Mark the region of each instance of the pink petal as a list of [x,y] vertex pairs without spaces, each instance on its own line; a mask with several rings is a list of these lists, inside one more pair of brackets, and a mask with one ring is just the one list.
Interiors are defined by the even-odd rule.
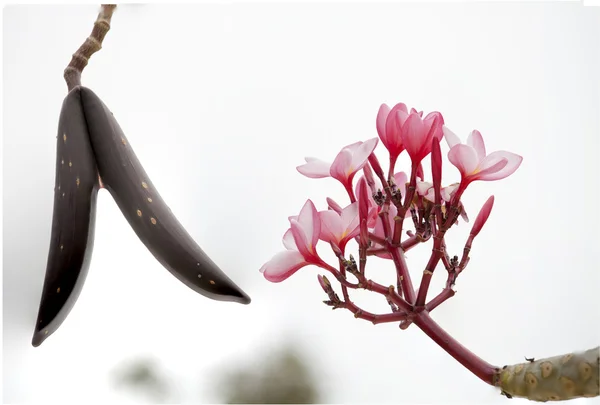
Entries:
[[406,195],[405,194],[406,186],[407,181],[408,183],[408,177],[406,173],[401,171],[394,174],[394,181],[397,187],[401,192],[402,196]]
[[453,132],[445,126],[443,126],[443,133],[449,148],[451,148],[458,144],[461,144],[460,138]]
[[376,124],[377,131],[380,138],[386,147],[388,146],[387,140],[386,125],[386,121],[390,111],[390,107],[383,103],[380,107],[377,115]]
[[423,115],[423,111],[417,111],[416,109],[412,108],[411,107],[410,113],[414,113],[419,115],[421,118]]
[[302,255],[298,251],[292,250],[286,250],[278,253],[268,262],[263,265],[259,270],[268,281],[276,283],[283,281],[289,277],[301,268],[309,264],[304,259]]
[[286,231],[286,232],[283,237],[283,243],[287,250],[293,250],[298,251],[298,250],[291,228]]
[[433,184],[429,182],[417,181],[416,186],[416,190],[419,196],[424,196],[433,188]]
[[487,166],[491,162],[497,161],[501,159],[506,159],[507,163],[502,169],[494,173],[486,174],[484,179],[482,176],[479,180],[490,181],[499,180],[507,177],[514,173],[519,167],[522,162],[523,157],[513,153],[505,151],[496,151],[487,156],[482,163],[481,167]]
[[411,114],[407,119],[402,128],[402,139],[404,147],[409,154],[412,160],[419,160],[421,152],[426,135],[426,130],[420,117],[416,114]]
[[433,187],[429,188],[426,193],[423,197],[424,198],[429,201],[431,202],[435,202],[435,191]]
[[479,162],[476,151],[472,147],[462,144],[458,144],[453,146],[448,153],[448,157],[450,161],[454,166],[458,168],[462,176],[467,176],[473,173],[478,167]]
[[331,164],[328,163],[316,158],[310,157],[305,158],[306,164],[302,165],[296,167],[297,171],[307,177],[312,178],[323,178],[330,177],[330,170]]
[[[300,212],[297,220],[307,239],[307,243],[314,247],[319,240],[320,228],[320,221],[318,213],[312,201],[309,198],[304,205]],[[297,238],[295,237],[298,247],[300,248]]]
[[348,178],[348,172],[350,172],[352,161],[352,150],[348,148],[344,148],[339,152],[331,166],[330,173],[332,177],[336,179],[345,184]]
[[346,233],[350,232],[358,228],[359,224],[359,202],[355,202],[344,208],[340,217],[341,221],[341,225]]
[[502,158],[499,160],[495,159],[492,165],[486,164],[487,167],[482,170],[481,167],[474,173],[469,177],[472,177],[472,181],[475,180],[485,180],[489,176],[494,175],[504,169],[508,163],[508,159]]
[[347,175],[349,175],[363,168],[367,161],[369,157],[373,152],[376,147],[379,140],[378,138],[371,138],[359,146],[355,151],[352,157],[351,168]]
[[430,113],[427,118],[423,121],[426,135],[424,140],[422,149],[423,157],[427,155],[431,150],[432,144],[432,140],[436,139],[439,143],[443,137],[443,117],[438,113]]
[[473,147],[477,154],[478,158],[480,162],[486,157],[486,153],[484,141],[479,131],[473,130],[469,135],[467,139],[467,145]]
[[370,228],[374,228],[377,218],[378,218],[379,208],[377,205],[373,205],[369,210],[367,222],[367,226]]
[[313,256],[314,250],[307,236],[299,222],[294,219],[290,220],[291,230],[297,248],[306,261]]
[[449,202],[454,194],[458,188],[459,187],[460,183],[455,183],[441,189],[441,196],[444,201]]
[[[444,126],[445,122],[444,123],[444,119],[441,113],[436,111],[434,111],[427,114],[427,116],[422,120],[425,121],[432,120],[432,122],[435,118],[438,122],[439,121],[440,126]],[[442,131],[442,135],[443,137],[443,133]],[[441,140],[441,136],[439,139]]]
[[400,108],[396,110],[397,119],[398,117],[401,126],[404,126],[405,123],[408,118],[411,114],[405,109]]
[[321,226],[320,239],[326,242],[333,242],[337,244],[341,238],[344,232],[345,228],[342,223],[340,216],[335,212],[331,210],[319,212],[320,222],[321,220]]
[[401,131],[402,123],[397,113],[397,111],[407,112],[407,108],[405,104],[401,103],[397,103],[389,113],[386,122],[386,139],[384,144],[392,156],[398,156],[401,152],[403,148],[402,146]]

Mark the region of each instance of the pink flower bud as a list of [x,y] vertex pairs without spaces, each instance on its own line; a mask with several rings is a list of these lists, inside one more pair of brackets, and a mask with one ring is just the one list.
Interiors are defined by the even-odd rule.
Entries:
[[342,212],[342,207],[336,202],[332,199],[328,197],[327,196],[326,200],[328,204],[329,209],[333,210],[334,211],[339,214]]
[[384,173],[382,168],[375,154],[371,154],[368,159],[371,166],[373,170],[379,178],[380,177],[384,177]]
[[441,149],[438,141],[435,137],[432,141],[431,157],[432,171],[433,184],[435,200],[437,204],[441,203],[441,189],[442,167],[442,162]]
[[375,179],[374,179],[372,170],[369,164],[365,164],[363,168],[364,176],[370,189],[371,189],[372,194],[376,192],[376,184]]
[[493,195],[488,198],[488,199],[483,205],[474,222],[472,229],[470,233],[472,237],[477,236],[486,222],[490,214],[493,207],[494,199]]
[[318,277],[318,279],[319,283],[325,292],[328,293],[330,292],[332,288],[330,283],[328,279],[324,276],[319,274],[317,277]]

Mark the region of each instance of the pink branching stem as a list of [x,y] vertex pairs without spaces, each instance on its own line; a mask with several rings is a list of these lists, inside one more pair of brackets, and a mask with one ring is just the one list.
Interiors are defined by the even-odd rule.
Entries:
[[[391,235],[392,231],[390,227],[389,220],[389,210],[390,202],[391,198],[388,196],[379,215],[380,215],[384,231],[384,234],[386,238],[384,244],[386,248],[394,258],[394,253],[392,253],[392,250],[396,250],[391,243]],[[409,297],[409,291],[406,290],[403,282],[404,276],[403,269],[396,265],[397,285],[398,291],[402,294],[407,298],[408,302],[413,302]],[[394,263],[397,263],[396,259],[394,259]],[[408,275],[408,272],[405,273]],[[412,289],[412,286],[409,287]]]
[[455,291],[453,289],[458,273],[457,269],[452,264],[448,263],[447,269],[448,273],[446,284],[442,291],[435,297],[431,301],[426,304],[426,310],[430,312],[438,306],[447,300],[455,295]]
[[367,255],[370,256],[374,256],[378,254],[386,253],[389,251],[385,248],[380,248],[376,249],[370,249],[367,251]]
[[426,305],[426,310],[430,312],[448,299],[454,296],[455,295],[455,291],[450,288],[444,288],[441,292],[428,303]]
[[342,287],[353,288],[351,289],[356,289],[360,288],[360,284],[351,283],[347,280],[345,274],[345,270],[343,273],[332,266],[324,262],[318,266],[328,271],[339,281],[342,286]]
[[467,265],[469,261],[470,260],[469,255],[475,236],[476,235],[470,234],[463,250],[463,255],[461,259],[460,263],[458,267],[458,273],[462,272],[462,271]]
[[369,232],[369,239],[374,242],[381,245],[385,245],[386,243],[385,239],[378,236],[371,232]]
[[416,234],[416,235],[411,236],[406,240],[402,242],[401,243],[401,247],[404,252],[408,251],[412,248],[420,243],[424,242],[430,238],[425,238],[421,235],[420,234]]
[[[348,287],[343,284],[342,283],[341,289],[342,287],[342,292],[344,299],[347,303],[350,302],[349,292],[348,291]],[[345,280],[346,277],[346,267],[344,262],[340,259],[339,262],[339,269],[340,273]]]
[[415,303],[415,293],[409,273],[407,264],[404,255],[400,247],[395,247],[389,246],[388,249],[391,255],[396,268],[397,273],[400,274],[400,280],[404,293],[406,300],[410,303]]
[[383,285],[371,280],[367,280],[364,276],[357,271],[353,275],[358,279],[359,283],[357,284],[353,284],[348,282],[345,277],[345,268],[343,275],[340,271],[325,263],[321,267],[329,271],[341,282],[342,286],[353,289],[357,289],[361,288],[381,294],[393,302],[398,308],[406,313],[412,312],[412,306],[407,302],[395,291],[393,286],[387,287],[383,286]]
[[470,234],[465,245],[460,263],[456,264],[457,258],[453,259],[452,264],[448,259],[447,255],[442,255],[442,260],[448,272],[448,276],[445,288],[435,297],[430,302],[426,304],[426,309],[430,312],[435,308],[447,300],[455,295],[455,291],[452,288],[454,285],[459,274],[465,269],[468,264],[470,259],[469,255],[474,239],[476,235]]
[[413,319],[413,323],[418,327],[443,349],[461,364],[483,381],[490,385],[494,385],[494,376],[498,368],[488,363],[470,351],[457,341],[432,319],[427,311],[422,311]]
[[404,200],[404,204],[398,204],[398,213],[395,219],[395,225],[394,234],[391,242],[395,245],[399,245],[402,233],[403,227],[403,223],[407,212],[411,206],[414,195],[416,188],[417,170],[418,172],[419,165],[413,165],[411,171],[411,176]]
[[355,318],[363,319],[368,321],[375,325],[377,324],[395,322],[399,322],[407,319],[407,314],[400,312],[395,312],[384,314],[374,314],[364,310],[358,307],[353,303],[347,300],[342,306],[347,309],[354,314]]
[[[406,252],[419,244],[428,241],[431,236],[430,232],[426,237],[419,233],[411,235],[405,241],[401,242],[401,247],[402,251]],[[384,246],[388,245],[384,238],[380,238],[371,232],[369,232],[369,239],[374,242],[380,245]],[[383,248],[375,249],[371,248],[366,251],[370,255],[377,253],[387,252],[387,248]]]
[[439,230],[434,237],[434,244],[430,258],[424,270],[419,289],[418,295],[415,302],[415,307],[422,307],[425,303],[426,297],[433,273],[439,261],[444,254],[445,256],[444,243],[444,237],[445,231]]
[[[417,298],[415,302],[416,307],[424,306],[433,273],[440,259],[442,259],[446,256],[445,247],[444,236],[446,232],[455,222],[459,214],[459,210],[460,198],[464,190],[461,185],[452,199],[453,202],[449,210],[448,215],[442,226],[439,228],[434,237],[434,244],[430,258],[423,273]],[[446,261],[444,265],[448,268]]]
[[[401,291],[408,302],[415,303],[415,293],[411,278],[404,260],[404,256],[399,243],[394,247],[391,242],[391,232],[388,221],[389,215],[389,205],[392,199],[391,190],[389,184],[385,178],[384,173],[376,156],[372,153],[369,157],[369,162],[373,170],[380,180],[384,188],[387,197],[382,212],[386,211],[382,220],[385,236],[387,241],[386,246],[392,256],[396,268],[399,287],[401,286]],[[415,176],[410,176],[415,178],[416,185],[416,169],[414,170]]]

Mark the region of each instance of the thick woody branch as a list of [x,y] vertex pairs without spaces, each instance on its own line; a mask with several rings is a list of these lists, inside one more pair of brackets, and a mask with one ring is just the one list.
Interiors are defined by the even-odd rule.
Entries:
[[91,56],[102,48],[102,43],[107,33],[110,29],[110,24],[113,12],[117,6],[113,4],[103,4],[97,18],[91,33],[77,51],[73,54],[70,62],[64,72],[64,78],[70,91],[75,87],[81,85],[81,76],[84,68],[86,67]]

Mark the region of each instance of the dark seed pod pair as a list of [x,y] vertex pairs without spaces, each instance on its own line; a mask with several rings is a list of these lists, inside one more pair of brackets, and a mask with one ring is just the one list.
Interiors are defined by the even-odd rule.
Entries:
[[77,86],[69,92],[63,103],[58,127],[55,192],[50,248],[41,300],[32,344],[37,347],[49,336],[57,330],[73,307],[80,293],[88,271],[94,242],[95,212],[98,189],[102,186],[110,192],[124,216],[140,239],[159,262],[177,278],[195,291],[211,299],[249,304],[251,299],[206,255],[172,213],[151,182],[113,115],[97,95],[88,88]]

